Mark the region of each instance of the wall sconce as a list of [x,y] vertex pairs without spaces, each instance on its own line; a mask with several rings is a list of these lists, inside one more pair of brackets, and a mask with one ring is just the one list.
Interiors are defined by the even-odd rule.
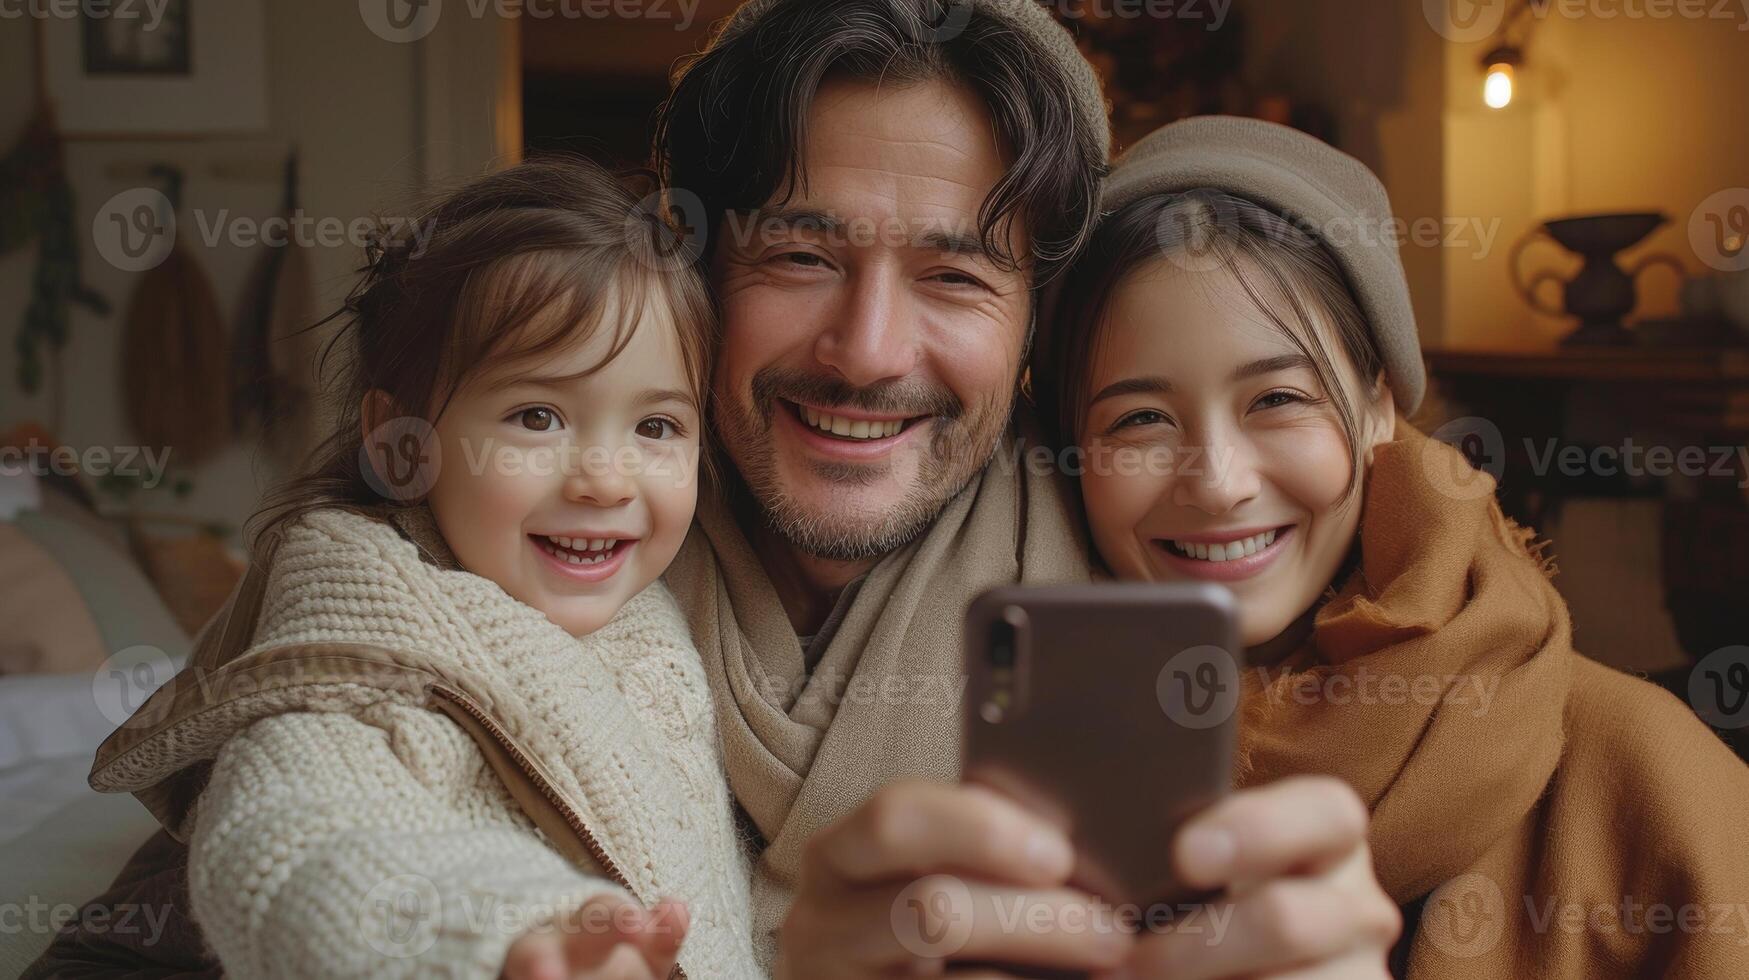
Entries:
[[1524,51],[1533,21],[1527,26],[1525,22],[1526,15],[1534,15],[1539,20],[1549,0],[1523,0],[1504,17],[1495,37],[1495,43],[1481,59],[1481,66],[1484,72],[1483,95],[1484,104],[1493,109],[1504,109],[1513,101],[1518,83],[1517,75],[1524,63]]
[[1492,109],[1503,109],[1510,104],[1515,93],[1516,81],[1516,70],[1522,63],[1522,53],[1517,47],[1504,46],[1493,49],[1482,60],[1485,71],[1483,94],[1485,104]]

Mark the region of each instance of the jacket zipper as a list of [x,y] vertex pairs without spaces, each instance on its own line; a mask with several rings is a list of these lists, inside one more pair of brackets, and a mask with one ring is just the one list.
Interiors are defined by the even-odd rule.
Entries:
[[[596,836],[566,799],[539,770],[516,742],[497,722],[465,695],[441,685],[432,685],[429,690],[460,708],[487,730],[516,763],[531,782],[564,818],[590,855],[617,884],[636,897],[636,891],[619,867],[608,855]],[[686,980],[687,975],[677,962],[669,975],[670,980]]]

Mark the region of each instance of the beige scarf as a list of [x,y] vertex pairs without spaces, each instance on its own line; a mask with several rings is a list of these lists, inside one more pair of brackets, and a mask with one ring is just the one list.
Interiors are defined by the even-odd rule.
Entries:
[[900,777],[959,778],[962,619],[972,598],[997,584],[1086,582],[1089,572],[1083,535],[1054,477],[1028,471],[1018,438],[1004,439],[995,461],[956,496],[924,535],[884,558],[869,572],[814,671],[806,671],[800,642],[771,583],[719,491],[703,492],[696,527],[667,575],[668,583],[685,611],[711,679],[731,787],[768,845],[758,863],[754,883],[755,939],[768,954],[796,882],[802,845],[817,830],[859,806],[880,786]]

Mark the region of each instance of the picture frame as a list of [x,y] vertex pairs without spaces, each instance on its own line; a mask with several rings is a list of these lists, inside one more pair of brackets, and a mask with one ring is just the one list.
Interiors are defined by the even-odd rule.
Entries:
[[259,134],[268,128],[264,0],[163,0],[159,3],[110,4],[101,18],[82,11],[75,16],[39,19],[38,49],[42,95],[54,105],[63,136],[73,139],[197,138],[202,136]]

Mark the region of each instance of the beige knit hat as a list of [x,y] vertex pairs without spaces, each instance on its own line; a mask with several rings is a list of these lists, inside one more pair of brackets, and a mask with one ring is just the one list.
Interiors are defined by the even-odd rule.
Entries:
[[1207,115],[1170,124],[1139,141],[1116,161],[1103,191],[1101,210],[1106,216],[1144,197],[1208,188],[1246,198],[1306,225],[1317,234],[1342,267],[1379,348],[1396,403],[1404,415],[1414,412],[1425,390],[1425,373],[1413,310],[1392,226],[1393,213],[1383,184],[1364,164],[1317,139],[1292,128],[1259,120]]
[[[1036,45],[1042,53],[1056,61],[1071,90],[1071,109],[1078,138],[1087,152],[1085,156],[1103,163],[1111,157],[1111,135],[1108,109],[1099,80],[1092,66],[1079,51],[1071,34],[1036,0],[946,0],[945,15],[940,24],[927,28],[929,35],[924,40],[948,41],[964,27],[974,11],[992,17]],[[713,47],[732,37],[772,9],[784,3],[820,3],[824,0],[748,0],[727,20],[711,43]]]

